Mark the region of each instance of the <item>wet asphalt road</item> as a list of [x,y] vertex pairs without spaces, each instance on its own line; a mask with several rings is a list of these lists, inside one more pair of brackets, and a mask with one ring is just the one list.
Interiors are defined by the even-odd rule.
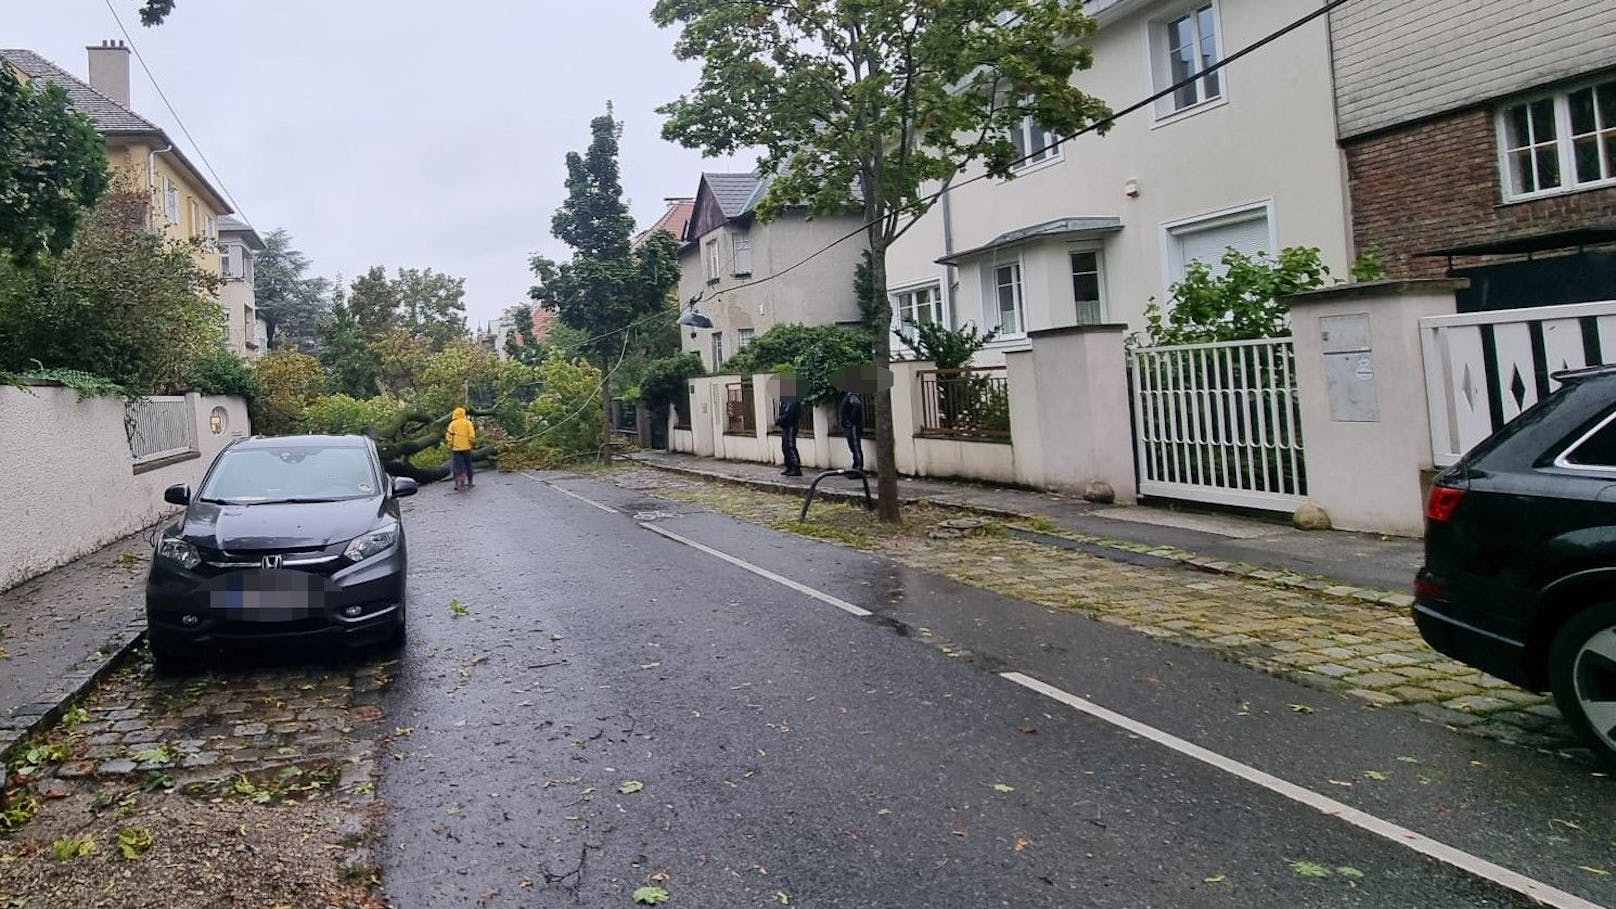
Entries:
[[[656,881],[671,894],[667,906],[956,907],[1510,907],[1534,905],[1529,899],[1080,713],[995,675],[1016,669],[1201,745],[1604,906],[1616,903],[1616,885],[1581,866],[1609,868],[1614,844],[1610,780],[1575,762],[1456,734],[1403,711],[1380,711],[1072,614],[1057,614],[906,570],[850,550],[801,540],[590,479],[489,474],[467,495],[432,487],[407,505],[411,545],[411,642],[384,704],[399,733],[383,762],[381,792],[390,807],[382,859],[386,889],[396,907],[630,906],[634,889]],[[644,529],[634,515],[876,612],[862,619]],[[559,490],[576,492],[616,509],[608,513]]]

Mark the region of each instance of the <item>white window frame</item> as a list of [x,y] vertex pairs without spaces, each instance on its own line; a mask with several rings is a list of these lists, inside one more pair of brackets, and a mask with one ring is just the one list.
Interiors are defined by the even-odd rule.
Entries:
[[709,284],[718,283],[721,279],[719,236],[713,236],[704,241],[704,250],[707,274],[706,279]]
[[218,221],[216,217],[210,214],[206,216],[205,223],[205,233],[206,239],[217,244],[219,238],[218,233]]
[[716,330],[712,334],[711,339],[713,363],[713,370],[718,370],[722,365],[725,359],[725,355],[723,340],[724,331]]
[[[1100,244],[1070,244],[1066,250],[1068,267],[1072,282],[1072,290],[1075,316],[1077,325],[1103,324],[1107,318],[1108,310],[1105,258],[1103,248]],[[1074,260],[1077,255],[1093,255],[1095,259],[1095,274],[1098,296],[1094,302],[1098,308],[1098,317],[1092,321],[1087,321],[1082,318],[1082,306],[1086,301],[1078,301],[1076,293],[1076,275],[1078,274]]]
[[739,328],[737,331],[736,352],[738,353],[746,348],[755,338],[756,332],[754,328]]
[[1041,157],[1027,159],[1011,164],[1011,172],[1020,175],[1055,164],[1064,158],[1064,145],[1055,131],[1044,129],[1037,124],[1035,118],[1029,114],[1018,124],[1017,131],[1020,141],[1017,154],[1019,158],[1032,154],[1037,142],[1042,141],[1044,146],[1038,153]]
[[733,251],[732,272],[735,277],[748,277],[753,273],[752,248],[750,237],[744,234],[736,233],[733,238]]
[[[1195,0],[1195,2],[1177,4],[1164,14],[1150,18],[1145,23],[1145,49],[1149,82],[1153,92],[1164,90],[1179,81],[1173,77],[1170,47],[1171,36],[1168,30],[1171,24],[1188,16],[1194,17],[1202,10],[1210,8],[1214,31],[1215,63],[1226,59],[1220,0]],[[1182,107],[1178,106],[1176,95],[1169,95],[1152,105],[1152,129],[1226,105],[1229,97],[1229,68],[1220,66],[1213,74],[1218,86],[1218,95],[1205,95],[1205,76],[1193,83],[1198,101]],[[1197,47],[1201,44],[1203,37],[1197,18],[1195,27]],[[1197,55],[1197,76],[1205,72]]]
[[982,324],[985,329],[1002,328],[1003,322],[999,296],[999,270],[1006,268],[1014,268],[1014,298],[1013,303],[1017,326],[1017,331],[1001,331],[996,341],[1012,340],[1026,337],[1028,328],[1026,317],[1026,273],[1023,256],[1017,255],[1009,258],[984,260],[981,266],[984,270],[982,286],[989,293],[983,301]]
[[904,298],[914,298],[923,293],[931,295],[931,309],[934,321],[938,324],[949,326],[948,316],[940,282],[933,280],[906,285],[890,290],[889,295],[893,313],[894,327],[900,329],[907,325],[904,317],[909,312],[918,312],[918,306],[906,306]]
[[[1607,177],[1583,183],[1576,182],[1575,142],[1572,130],[1570,95],[1586,89],[1595,88],[1595,114],[1597,119],[1599,89],[1606,88],[1616,94],[1616,75],[1608,74],[1602,78],[1581,81],[1558,89],[1518,98],[1498,107],[1494,113],[1497,155],[1501,195],[1504,202],[1512,203],[1588,191],[1616,185],[1616,169]],[[1508,135],[1507,115],[1510,110],[1551,99],[1554,105],[1555,136],[1553,140],[1559,165],[1561,181],[1559,186],[1525,192],[1515,192],[1511,166],[1512,151]],[[1608,144],[1616,147],[1616,123],[1607,125],[1602,130],[1596,118],[1596,141],[1601,147],[1601,167],[1608,163],[1602,148]],[[1534,134],[1532,144],[1521,148],[1547,146],[1549,142],[1539,142]]]
[[180,211],[178,186],[172,178],[164,175],[164,211],[167,222],[172,225],[178,225]]
[[1164,290],[1181,279],[1188,263],[1182,260],[1182,248],[1178,239],[1180,235],[1263,217],[1266,221],[1269,236],[1268,249],[1270,256],[1276,256],[1279,249],[1277,221],[1273,199],[1258,201],[1162,223],[1160,233],[1163,266]]

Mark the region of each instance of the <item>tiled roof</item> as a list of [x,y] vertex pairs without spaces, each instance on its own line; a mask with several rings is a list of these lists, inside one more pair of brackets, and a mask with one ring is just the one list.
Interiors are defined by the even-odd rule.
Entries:
[[2,49],[0,57],[14,66],[31,80],[41,80],[57,84],[64,89],[75,109],[91,118],[98,129],[104,132],[161,132],[159,127],[103,94],[50,61],[29,50],[21,49]]
[[760,183],[755,174],[715,173],[704,173],[702,179],[709,187],[724,216],[731,219],[738,217],[747,212]]
[[695,205],[694,199],[669,199],[667,211],[651,226],[637,235],[634,241],[638,245],[658,231],[664,231],[670,234],[676,239],[682,238],[687,225],[694,213]]

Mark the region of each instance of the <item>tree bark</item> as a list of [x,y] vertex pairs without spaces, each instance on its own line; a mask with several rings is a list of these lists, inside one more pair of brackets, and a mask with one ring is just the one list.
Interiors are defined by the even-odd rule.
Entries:
[[[892,384],[883,390],[878,384],[874,399],[878,404],[876,413],[877,511],[880,520],[889,523],[901,523],[901,516],[895,459],[894,406]],[[891,353],[891,304],[887,293],[886,238],[875,212],[867,219],[875,222],[869,232],[871,252],[871,278],[877,302],[873,314],[877,324],[870,327],[873,338],[872,365],[877,384],[890,379]]]

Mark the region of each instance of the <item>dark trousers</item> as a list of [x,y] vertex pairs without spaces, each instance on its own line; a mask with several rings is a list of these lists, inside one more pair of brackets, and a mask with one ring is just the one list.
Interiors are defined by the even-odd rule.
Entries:
[[852,465],[854,470],[862,471],[864,467],[864,451],[862,445],[862,426],[856,425],[844,424],[842,428],[852,454]]
[[801,469],[801,462],[797,444],[800,428],[797,424],[794,423],[781,427],[782,451],[786,470],[799,473]]
[[454,451],[452,457],[452,469],[455,475],[464,477],[469,483],[473,477],[473,464],[472,451],[466,451]]

